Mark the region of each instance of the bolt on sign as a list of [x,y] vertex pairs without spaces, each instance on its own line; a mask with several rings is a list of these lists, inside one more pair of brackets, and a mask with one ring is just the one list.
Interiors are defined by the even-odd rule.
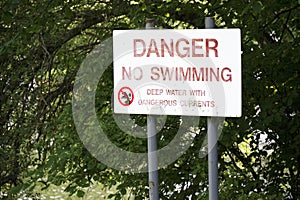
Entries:
[[114,89],[114,113],[139,114],[178,115],[201,116],[241,117],[241,34],[239,29],[226,29],[164,30],[151,29],[153,30],[114,30],[113,35]]

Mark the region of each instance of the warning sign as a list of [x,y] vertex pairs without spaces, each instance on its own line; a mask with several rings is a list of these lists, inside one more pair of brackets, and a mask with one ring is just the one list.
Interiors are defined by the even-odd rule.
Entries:
[[199,29],[197,30],[114,30],[113,35],[114,86],[115,96],[114,109],[114,113],[145,114],[181,115],[202,116],[212,116],[237,117],[241,116],[241,38],[239,29]]

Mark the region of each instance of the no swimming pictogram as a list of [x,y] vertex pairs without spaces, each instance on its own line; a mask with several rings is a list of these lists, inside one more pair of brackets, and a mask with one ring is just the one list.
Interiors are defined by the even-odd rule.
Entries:
[[128,106],[133,102],[134,98],[134,94],[131,88],[125,86],[125,87],[120,88],[119,92],[118,93],[118,99],[121,105],[126,106]]

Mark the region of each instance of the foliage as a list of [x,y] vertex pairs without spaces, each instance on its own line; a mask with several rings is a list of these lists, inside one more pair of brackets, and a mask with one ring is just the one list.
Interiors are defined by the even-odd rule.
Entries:
[[[1,127],[0,154],[0,198],[15,199],[19,194],[36,195],[37,187],[47,190],[51,185],[67,185],[65,191],[71,195],[84,196],[84,189],[97,182],[101,183],[105,188],[118,188],[108,197],[120,199],[130,192],[137,199],[145,199],[148,194],[148,185],[147,174],[132,174],[114,170],[97,161],[85,148],[77,135],[72,117],[71,105],[72,89],[76,73],[82,61],[93,48],[112,35],[113,29],[132,29],[145,27],[145,18],[155,17],[157,27],[172,28],[204,28],[204,16],[214,16],[218,27],[223,28],[239,27],[242,31],[243,65],[243,117],[236,119],[226,119],[221,139],[219,143],[219,167],[220,199],[297,199],[300,195],[300,163],[299,76],[299,16],[300,6],[297,1],[284,0],[256,1],[252,0],[230,1],[223,0],[205,1],[133,1],[104,1],[74,0],[67,1],[49,0],[2,0],[0,4],[0,123]],[[205,119],[201,119],[193,146],[173,164],[159,171],[160,181],[160,196],[164,199],[208,199],[207,158],[199,159],[199,152],[206,130]],[[145,140],[133,138],[122,132],[114,123],[111,108],[112,76],[112,68],[108,68],[99,84],[96,97],[96,108],[98,117],[113,142],[124,149],[141,152],[145,152]],[[167,122],[159,136],[159,147],[166,145],[174,136],[180,124],[180,117],[168,117]],[[137,124],[145,125],[145,116],[133,116]]]

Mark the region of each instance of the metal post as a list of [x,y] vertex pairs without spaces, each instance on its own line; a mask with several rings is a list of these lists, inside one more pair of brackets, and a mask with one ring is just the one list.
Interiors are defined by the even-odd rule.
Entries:
[[218,163],[217,144],[217,130],[218,124],[216,118],[212,117],[208,117],[207,119],[207,123],[208,131],[207,129],[208,139],[208,159],[209,187],[209,200],[218,200]]
[[159,198],[158,185],[158,165],[157,152],[156,154],[157,148],[156,128],[156,117],[153,115],[148,115],[147,117],[148,141],[148,156],[149,184],[149,196],[150,200],[158,200]]
[[[147,118],[147,136],[148,156],[148,163],[149,183],[149,199],[152,200],[158,200],[159,198],[158,183],[158,164],[157,151],[156,124],[156,116],[152,115],[148,115]],[[154,19],[147,19],[146,22],[146,29],[153,29],[154,27]]]
[[[217,148],[217,144],[218,132],[217,134],[218,126],[218,122],[217,118],[213,117],[208,117],[207,120],[207,125],[208,145],[208,161],[209,189],[209,200],[218,200],[218,159]],[[206,17],[205,20],[205,28],[208,29],[213,28],[215,27],[215,23],[213,18],[211,17]]]

